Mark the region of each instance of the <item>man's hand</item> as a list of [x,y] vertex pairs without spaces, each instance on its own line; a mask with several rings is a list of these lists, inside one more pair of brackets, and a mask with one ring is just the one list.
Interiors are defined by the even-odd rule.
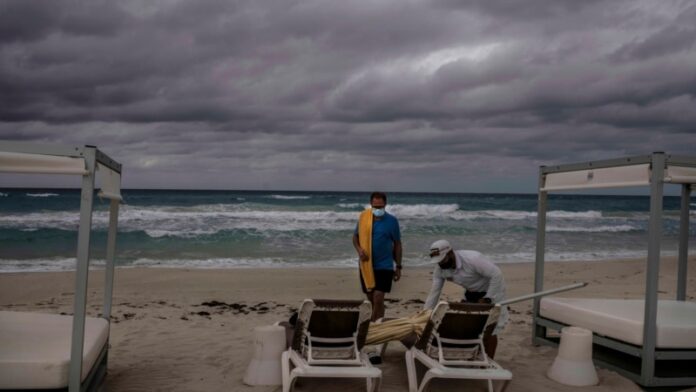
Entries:
[[366,252],[362,249],[361,248],[358,252],[360,260],[360,261],[365,262],[369,260],[369,257]]
[[400,280],[401,276],[401,269],[399,268],[397,268],[394,273],[394,275],[393,279],[395,282]]

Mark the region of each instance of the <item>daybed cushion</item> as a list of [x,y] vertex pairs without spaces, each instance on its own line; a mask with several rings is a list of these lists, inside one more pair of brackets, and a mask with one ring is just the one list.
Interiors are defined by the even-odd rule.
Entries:
[[[635,345],[643,346],[644,300],[640,299],[606,299],[562,298],[546,297],[541,300],[540,313],[542,317],[570,325],[588,329],[598,334]],[[696,303],[680,301],[658,300],[656,347],[661,348],[696,348]]]
[[[63,388],[68,385],[72,327],[73,316],[9,311],[0,311],[0,389],[38,389]],[[105,319],[88,317],[85,323],[85,332],[83,356],[82,378],[85,379],[107,341],[109,333],[109,325]]]

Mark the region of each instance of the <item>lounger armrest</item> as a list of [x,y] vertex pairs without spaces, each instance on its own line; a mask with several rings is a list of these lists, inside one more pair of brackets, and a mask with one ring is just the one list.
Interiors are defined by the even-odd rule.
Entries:
[[477,339],[459,340],[461,339],[450,339],[439,337],[438,336],[438,341],[449,344],[458,345],[468,345],[479,344],[483,343],[481,338]]
[[308,339],[310,339],[310,342],[327,343],[349,343],[356,344],[356,340],[354,337],[338,338],[331,338],[309,337],[308,335]]

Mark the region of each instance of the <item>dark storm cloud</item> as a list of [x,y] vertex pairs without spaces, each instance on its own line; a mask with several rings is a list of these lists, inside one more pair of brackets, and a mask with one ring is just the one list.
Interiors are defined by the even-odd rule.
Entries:
[[98,1],[89,2],[75,1],[70,2],[42,1],[4,0],[0,5],[0,42],[33,41],[44,38],[50,34],[58,32],[77,35],[92,35],[105,36],[115,33],[122,28],[127,20],[126,15],[110,1]]
[[466,191],[533,191],[537,165],[645,153],[655,150],[693,154],[696,131],[696,5],[689,1],[579,1],[539,0],[521,2],[389,1],[353,2],[300,1],[9,1],[0,2],[0,135],[3,139],[100,145],[130,169],[123,179],[128,187],[165,187],[366,189]]
[[686,52],[694,50],[696,43],[696,7],[691,6],[675,18],[672,23],[659,29],[655,32],[644,39],[630,42],[621,47],[614,55],[618,59],[627,61],[645,59],[654,57],[682,52]]

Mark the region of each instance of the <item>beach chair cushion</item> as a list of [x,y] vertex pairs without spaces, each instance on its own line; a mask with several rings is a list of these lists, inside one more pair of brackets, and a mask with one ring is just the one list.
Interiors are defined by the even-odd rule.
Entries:
[[[70,359],[72,327],[73,316],[25,312],[0,311],[0,389],[46,389],[67,387]],[[83,380],[87,376],[107,341],[109,334],[109,326],[107,321],[101,318],[87,317],[85,324],[82,376]]]

